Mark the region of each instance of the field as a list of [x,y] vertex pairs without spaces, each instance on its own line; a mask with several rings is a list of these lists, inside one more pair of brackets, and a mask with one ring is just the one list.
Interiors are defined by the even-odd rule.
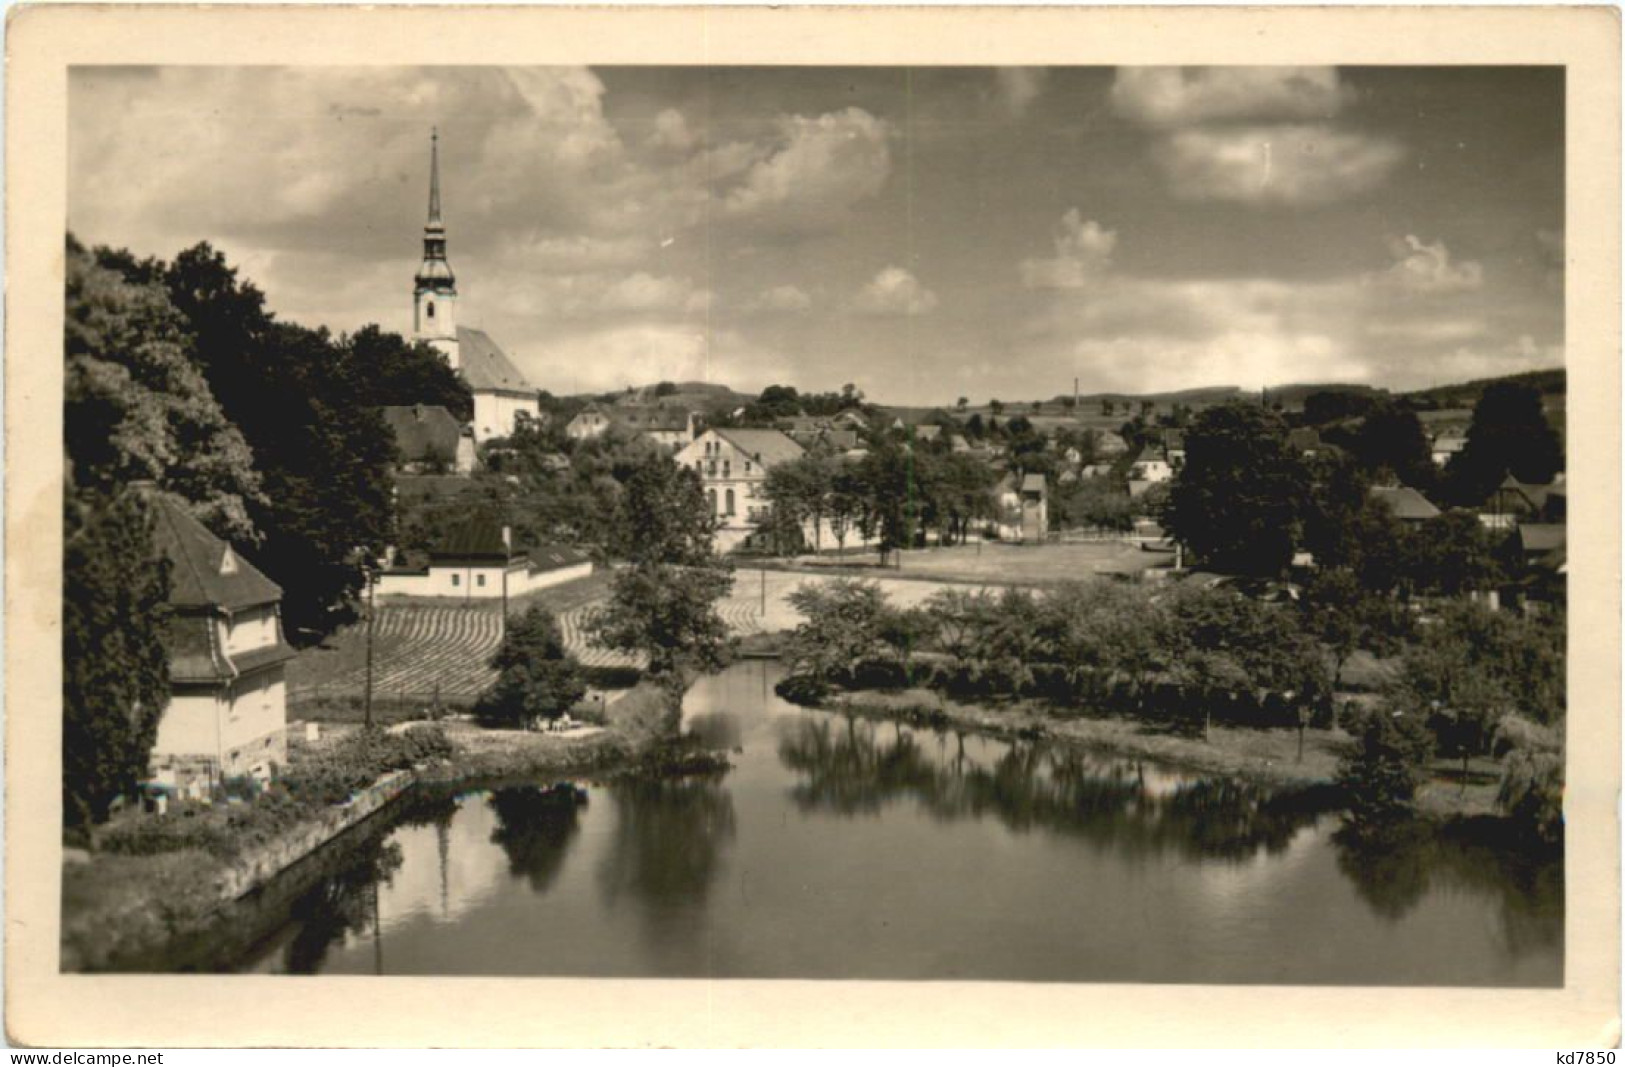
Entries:
[[809,570],[839,569],[852,575],[909,579],[923,578],[958,583],[1013,585],[1041,585],[1104,574],[1132,574],[1172,564],[1172,555],[1144,550],[1137,545],[1114,540],[1110,541],[1023,545],[995,542],[902,552],[901,566],[878,567],[875,555],[826,558],[805,557],[796,562]]
[[[401,598],[379,603],[373,635],[373,686],[375,714],[382,721],[413,717],[432,702],[467,706],[496,676],[487,663],[501,640],[500,606],[494,603]],[[360,623],[335,633],[323,646],[304,651],[288,668],[289,706],[295,715],[310,719],[353,719],[366,685],[366,626]],[[741,569],[732,592],[718,607],[734,635],[742,635],[792,628],[799,619],[787,596],[802,583],[832,581],[834,576]],[[611,574],[603,572],[510,603],[512,614],[538,602],[556,612],[569,650],[587,667],[614,670],[641,667],[639,658],[595,646],[584,633],[585,615],[606,596]],[[883,580],[892,601],[904,606],[919,603],[943,585],[938,582]]]

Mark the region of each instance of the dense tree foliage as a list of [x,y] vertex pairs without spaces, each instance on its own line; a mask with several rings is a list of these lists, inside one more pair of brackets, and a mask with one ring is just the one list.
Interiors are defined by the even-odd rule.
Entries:
[[1433,743],[1419,715],[1382,706],[1366,717],[1356,731],[1357,741],[1340,765],[1337,779],[1348,797],[1347,825],[1357,839],[1381,836],[1393,832],[1394,827],[1413,812],[1416,792],[1422,783]]
[[1508,473],[1525,483],[1544,484],[1564,465],[1558,438],[1542,410],[1540,393],[1530,385],[1514,382],[1496,382],[1486,387],[1474,410],[1464,449],[1453,458],[1444,475],[1450,500],[1466,507],[1482,504]]
[[[264,486],[263,501],[249,505],[249,513],[265,540],[254,556],[256,564],[284,588],[283,616],[293,640],[312,640],[353,619],[363,581],[356,548],[379,554],[392,536],[389,471],[395,455],[394,443],[377,409],[382,385],[392,374],[384,341],[369,333],[367,367],[325,332],[277,322],[265,309],[263,294],[228,265],[222,255],[205,244],[182,252],[164,273],[171,300],[185,318],[194,339],[194,355],[227,417],[240,429],[252,450]],[[402,349],[403,359],[421,361],[410,349]]]
[[1278,414],[1251,402],[1234,401],[1207,409],[1198,415],[1185,435],[1186,463],[1172,488],[1164,523],[1172,536],[1206,566],[1237,573],[1265,576],[1280,575],[1290,562],[1300,533],[1308,495],[1307,475],[1297,455],[1287,445],[1287,427]]
[[385,332],[375,325],[368,325],[338,343],[354,366],[354,373],[368,393],[366,402],[379,406],[437,405],[446,407],[459,422],[468,423],[473,419],[473,397],[467,385],[436,349],[425,343],[410,343],[397,334]]
[[552,615],[544,608],[536,605],[508,624],[507,631],[490,665],[499,672],[496,681],[481,695],[475,707],[475,715],[490,726],[526,727],[536,721],[558,718],[585,695],[586,687],[579,664],[566,650],[561,629]]
[[168,626],[169,566],[154,546],[151,513],[137,490],[107,493],[69,488],[65,492],[63,620],[63,807],[65,824],[72,829],[105,819],[114,798],[129,794],[145,775],[160,719],[169,698],[168,664],[163,641]]
[[204,378],[191,361],[191,336],[161,283],[150,280],[134,281],[100,265],[70,236],[66,264],[64,437],[74,485],[104,493],[137,480],[150,480],[179,499],[214,533],[240,543],[253,543],[258,537],[248,509],[264,503],[254,457],[239,430],[226,418]]
[[605,646],[646,654],[652,674],[671,677],[686,669],[706,669],[722,664],[728,645],[728,629],[716,606],[732,587],[733,573],[713,551],[714,515],[706,503],[697,474],[660,455],[649,455],[632,471],[619,507],[612,550],[629,564],[615,575],[608,603],[589,617],[588,628]]

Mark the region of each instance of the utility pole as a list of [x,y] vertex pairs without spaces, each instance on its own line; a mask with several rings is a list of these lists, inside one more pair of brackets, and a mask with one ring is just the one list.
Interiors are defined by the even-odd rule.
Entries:
[[372,707],[373,685],[374,639],[376,615],[375,604],[375,581],[371,567],[368,566],[366,573],[368,591],[367,604],[367,630],[366,639],[364,709],[364,725],[369,731],[373,725],[373,711]]
[[760,576],[760,614],[765,620],[766,610],[766,570],[764,566],[759,572]]

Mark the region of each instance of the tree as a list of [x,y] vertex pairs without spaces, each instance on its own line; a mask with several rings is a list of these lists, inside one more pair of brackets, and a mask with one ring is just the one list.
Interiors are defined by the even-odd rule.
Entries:
[[1359,731],[1356,744],[1339,765],[1337,780],[1348,797],[1348,827],[1358,839],[1388,833],[1414,810],[1414,797],[1424,778],[1425,767],[1433,746],[1419,715],[1389,706],[1381,706],[1368,716]]
[[1463,450],[1452,459],[1444,475],[1449,498],[1461,506],[1476,506],[1482,503],[1508,473],[1528,484],[1547,484],[1564,463],[1557,436],[1542,409],[1539,391],[1524,383],[1504,381],[1488,385],[1475,407]]
[[1233,401],[1203,410],[1186,433],[1186,464],[1172,485],[1164,522],[1175,539],[1211,568],[1261,576],[1278,576],[1289,564],[1300,535],[1308,494],[1307,476],[1297,455],[1288,447],[1286,425],[1278,414],[1247,401]]
[[[179,499],[196,517],[219,536],[241,543],[254,543],[259,537],[247,507],[263,502],[253,455],[239,430],[229,422],[205,380],[190,360],[191,335],[162,285],[150,280],[135,281],[99,265],[70,235],[66,266],[64,436],[74,484],[106,493],[137,480],[150,480]],[[137,277],[148,279],[153,267],[131,263],[126,266]]]
[[1414,536],[1410,561],[1411,580],[1419,590],[1453,596],[1491,588],[1501,573],[1495,549],[1486,530],[1474,513],[1454,508],[1424,522]]
[[728,630],[716,607],[733,585],[732,569],[713,552],[715,517],[705,501],[698,474],[654,453],[642,459],[626,481],[624,496],[618,507],[612,549],[630,563],[614,577],[608,603],[588,617],[587,630],[606,646],[647,655],[651,674],[670,680],[685,670],[719,667],[727,654]]
[[373,401],[374,389],[352,351],[323,332],[277,322],[264,308],[264,297],[206,243],[183,252],[163,271],[171,302],[181,312],[194,338],[193,356],[227,418],[241,430],[263,480],[263,499],[249,504],[249,516],[264,537],[254,562],[283,588],[282,613],[291,638],[298,644],[316,639],[354,618],[364,578],[354,550],[361,545],[376,557],[393,538],[391,469],[396,445]]
[[1421,488],[1428,488],[1436,477],[1430,446],[1419,419],[1411,408],[1384,396],[1369,407],[1354,438],[1353,444],[1356,454],[1367,470],[1374,473],[1389,471],[1401,484]]
[[1364,646],[1375,613],[1371,606],[1372,595],[1363,587],[1353,569],[1346,567],[1318,568],[1304,585],[1300,602],[1307,628],[1321,642],[1332,665],[1331,685],[1334,691],[1340,687],[1343,668],[1355,650]]
[[474,708],[477,718],[489,725],[527,728],[538,719],[557,719],[585,695],[586,687],[579,664],[565,647],[562,631],[551,613],[537,605],[509,624],[504,639],[489,663],[498,673],[497,679],[479,698]]
[[789,600],[802,619],[786,638],[783,655],[789,673],[823,685],[848,686],[854,684],[862,667],[883,657],[883,624],[888,610],[883,593],[876,583],[842,579],[826,583],[805,583],[790,593]]
[[355,373],[367,392],[366,401],[374,406],[403,406],[417,404],[445,406],[459,422],[467,423],[473,420],[473,398],[468,386],[436,349],[426,343],[409,343],[397,334],[383,332],[377,325],[367,325],[353,335],[338,342],[353,364]]
[[115,798],[130,794],[145,775],[160,720],[169,699],[168,660],[163,642],[169,622],[170,567],[154,545],[151,513],[137,492],[106,493],[68,488],[65,492],[63,579],[63,808],[65,825],[78,829],[106,819]]
[[821,531],[829,509],[836,468],[833,458],[818,452],[809,452],[769,469],[763,486],[775,513],[798,526],[804,521],[812,524],[814,535],[814,551],[821,549]]

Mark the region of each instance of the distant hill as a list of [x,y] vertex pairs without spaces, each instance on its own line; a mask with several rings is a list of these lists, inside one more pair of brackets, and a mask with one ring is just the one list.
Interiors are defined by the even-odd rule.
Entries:
[[1432,387],[1403,394],[1417,407],[1430,409],[1471,408],[1477,403],[1486,387],[1497,382],[1515,382],[1532,386],[1542,395],[1546,407],[1551,408],[1553,399],[1566,397],[1566,368],[1555,368],[1492,378],[1478,379],[1464,383]]

